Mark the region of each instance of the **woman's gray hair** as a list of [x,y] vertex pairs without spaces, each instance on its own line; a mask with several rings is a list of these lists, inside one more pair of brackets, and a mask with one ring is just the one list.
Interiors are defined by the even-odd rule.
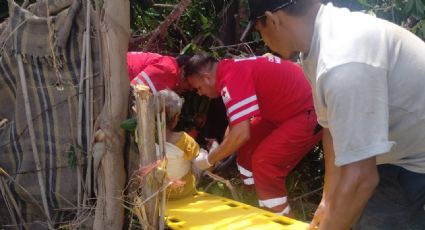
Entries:
[[[181,112],[182,106],[184,101],[183,98],[179,97],[174,91],[167,89],[165,89],[158,92],[158,94],[159,98],[164,101],[165,105],[166,118],[167,126],[168,126],[172,125],[174,117]],[[169,127],[172,128],[174,127]]]

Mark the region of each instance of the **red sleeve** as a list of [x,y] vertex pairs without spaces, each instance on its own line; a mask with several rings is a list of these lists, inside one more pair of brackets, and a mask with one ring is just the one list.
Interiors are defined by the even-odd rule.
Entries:
[[227,60],[219,72],[220,75],[222,72],[220,93],[226,107],[229,123],[233,126],[252,117],[260,114],[252,73],[252,66],[242,62],[236,62],[232,60]]
[[145,66],[144,64],[148,58],[148,56],[141,52],[128,52],[127,55],[127,61],[128,73],[130,81],[131,81],[142,71]]
[[147,66],[143,70],[137,77],[139,79],[134,79],[131,84],[140,83],[140,80],[146,85],[151,88],[152,92],[156,92],[167,88],[174,89],[180,79],[180,72],[177,63],[173,57],[165,56],[159,58],[156,62],[152,63]]

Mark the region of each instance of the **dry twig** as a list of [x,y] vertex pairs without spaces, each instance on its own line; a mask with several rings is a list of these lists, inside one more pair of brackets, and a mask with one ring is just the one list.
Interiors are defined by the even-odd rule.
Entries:
[[[231,193],[234,200],[239,201],[240,201],[240,198],[234,187],[229,180],[227,180],[223,178],[208,171],[205,171],[206,176],[207,175],[216,181],[218,181],[226,185],[229,189]],[[207,191],[211,184],[209,185],[208,185],[206,189]]]

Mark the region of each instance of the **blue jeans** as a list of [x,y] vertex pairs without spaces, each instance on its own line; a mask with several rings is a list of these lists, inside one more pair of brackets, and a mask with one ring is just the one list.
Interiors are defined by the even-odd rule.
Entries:
[[353,226],[353,230],[425,230],[425,174],[414,173],[403,168],[395,165],[386,164],[377,166],[379,174],[380,180],[379,184],[374,193],[368,202],[358,222]]

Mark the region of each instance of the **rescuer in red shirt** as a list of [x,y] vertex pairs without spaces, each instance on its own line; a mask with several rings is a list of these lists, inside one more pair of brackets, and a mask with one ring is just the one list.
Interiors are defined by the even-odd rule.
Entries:
[[142,84],[148,86],[152,93],[156,94],[159,91],[167,88],[172,90],[179,94],[189,90],[190,89],[187,83],[184,79],[181,73],[181,68],[190,56],[185,55],[177,56],[178,57],[164,56],[156,53],[140,52],[127,52],[127,59],[128,72],[131,83],[130,83],[133,87],[137,84]]
[[296,64],[274,56],[262,57],[253,57],[242,59],[225,59],[219,62],[205,54],[199,54],[192,57],[186,64],[184,68],[185,75],[192,88],[196,90],[199,95],[204,95],[212,98],[221,97],[226,107],[230,128],[229,134],[225,137],[222,143],[208,154],[200,154],[195,161],[197,168],[207,169],[219,161],[237,151],[237,160],[238,168],[246,185],[255,185],[258,200],[260,206],[281,215],[287,215],[290,211],[285,184],[285,179],[288,174],[320,139],[322,134],[318,125],[313,103],[311,88],[301,68]]

